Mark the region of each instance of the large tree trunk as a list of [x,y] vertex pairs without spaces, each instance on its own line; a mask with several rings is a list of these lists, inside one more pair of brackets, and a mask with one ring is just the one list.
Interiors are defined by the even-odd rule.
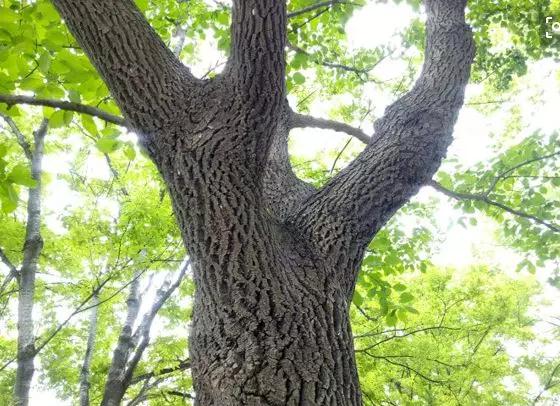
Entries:
[[190,347],[196,404],[205,406],[268,405],[361,405],[349,318],[349,307],[363,253],[372,237],[419,188],[431,179],[447,149],[468,80],[473,53],[471,33],[464,19],[465,0],[425,0],[428,17],[426,59],[421,76],[412,90],[388,108],[385,116],[375,124],[376,135],[360,156],[318,191],[302,182],[292,172],[286,145],[289,128],[306,124],[287,108],[285,84],[286,2],[279,0],[233,0],[231,55],[224,73],[211,80],[196,80],[157,36],[130,0],[53,0],[66,22],[105,80],[130,125],[136,128],[142,142],[167,183],[186,248],[192,260],[196,288]]
[[296,238],[297,234],[262,210],[248,209],[244,201],[252,197],[231,190],[223,191],[213,188],[202,196],[188,197],[189,193],[179,193],[183,181],[220,185],[215,177],[233,170],[219,168],[221,160],[215,160],[216,167],[201,171],[186,167],[174,168],[176,172],[197,174],[195,179],[169,180],[181,224],[191,224],[183,228],[190,254],[194,259],[194,276],[197,286],[190,343],[191,358],[197,403],[201,405],[359,405],[360,398],[349,319],[349,294],[342,281],[334,277],[336,273],[329,264],[318,256],[307,242]]

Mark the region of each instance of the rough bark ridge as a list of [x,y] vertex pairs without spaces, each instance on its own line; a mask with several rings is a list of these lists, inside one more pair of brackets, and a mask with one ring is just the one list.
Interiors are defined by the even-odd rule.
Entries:
[[289,163],[286,138],[291,127],[307,125],[286,107],[284,50],[286,43],[286,2],[277,0],[233,0],[231,56],[224,73],[212,80],[198,80],[172,55],[130,0],[53,0],[71,30],[102,75],[130,125],[138,129],[141,139],[168,185],[179,225],[192,262],[197,287],[190,346],[197,405],[361,405],[348,312],[355,280],[365,247],[390,216],[432,176],[444,155],[462,102],[473,55],[471,34],[464,20],[465,0],[426,0],[428,36],[425,69],[413,90],[388,108],[385,116],[375,124],[376,135],[362,154],[321,190],[315,190],[295,177]]

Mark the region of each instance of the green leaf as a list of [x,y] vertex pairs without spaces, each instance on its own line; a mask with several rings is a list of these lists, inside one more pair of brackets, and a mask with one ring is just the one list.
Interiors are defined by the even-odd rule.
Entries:
[[21,164],[14,166],[8,175],[7,180],[13,183],[32,188],[37,186],[37,181],[32,178],[30,170],[28,166]]
[[362,306],[362,305],[364,301],[363,297],[356,291],[355,290],[353,297],[353,303],[358,307]]
[[402,303],[406,303],[412,301],[414,298],[414,296],[408,292],[405,292],[400,295],[399,300]]
[[61,110],[57,110],[50,116],[49,120],[49,124],[51,128],[58,128],[63,127],[67,125],[71,122],[73,114],[73,112],[69,111]]
[[136,151],[132,143],[128,142],[125,145],[124,151],[124,155],[130,160],[134,160],[136,156]]
[[393,327],[397,324],[398,320],[396,313],[396,309],[394,309],[385,316],[385,320],[387,325],[391,327]]
[[9,213],[13,211],[17,208],[18,198],[17,193],[12,184],[8,183],[0,183],[0,200],[2,204],[2,211],[5,213]]
[[68,96],[69,100],[75,103],[81,103],[81,96],[79,92],[75,90],[72,89],[68,91]]
[[103,153],[107,153],[105,154],[111,153],[115,151],[119,148],[120,144],[119,140],[112,136],[105,136],[96,141],[96,147]]
[[392,286],[393,288],[394,289],[398,291],[402,291],[406,290],[406,286],[405,285],[401,283],[398,283]]
[[42,53],[38,61],[38,67],[40,71],[44,74],[47,74],[49,71],[51,62],[51,58],[49,54],[47,52],[43,52],[45,53]]
[[83,114],[81,117],[82,124],[84,128],[89,134],[93,136],[97,136],[98,134],[97,126],[96,126],[95,122],[91,116]]
[[306,79],[304,75],[299,72],[297,72],[292,76],[294,83],[300,85],[304,83],[305,83]]

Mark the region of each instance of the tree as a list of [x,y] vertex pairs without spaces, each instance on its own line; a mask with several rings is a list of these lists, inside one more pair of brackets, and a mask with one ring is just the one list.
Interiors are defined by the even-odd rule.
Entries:
[[90,1],[54,1],[70,29],[104,79],[131,127],[141,134],[141,140],[168,186],[185,245],[193,262],[196,291],[190,346],[196,401],[200,405],[225,404],[361,404],[361,398],[355,364],[349,312],[356,276],[365,248],[384,223],[435,173],[449,143],[468,79],[475,48],[464,19],[465,0],[425,2],[428,14],[426,58],[422,74],[413,89],[387,109],[385,116],[376,122],[376,135],[363,153],[346,169],[317,191],[298,181],[289,167],[286,132],[293,121],[285,100],[286,2],[237,1],[233,4],[230,57],[224,73],[211,80],[197,80],[156,35],[132,2]]
[[[349,308],[362,258],[372,238],[421,185],[429,183],[446,151],[468,80],[473,53],[471,35],[464,21],[464,1],[426,1],[428,17],[424,70],[415,86],[387,109],[385,116],[377,120],[372,138],[347,126],[316,119],[293,112],[286,103],[286,86],[303,78],[294,73],[287,84],[284,51],[288,45],[301,55],[306,51],[286,42],[286,12],[284,2],[234,2],[230,57],[223,73],[211,79],[196,79],[164,45],[131,2],[54,1],[65,21],[104,79],[126,119],[74,102],[57,102],[24,96],[2,97],[7,104],[27,103],[62,108],[50,117],[51,125],[67,122],[66,111],[90,114],[134,129],[167,184],[185,245],[194,265],[194,277],[197,287],[190,348],[197,403],[204,404],[360,404],[360,399],[350,327]],[[333,127],[355,134],[369,144],[354,162],[318,189],[299,180],[292,171],[287,150],[287,134],[291,128],[308,126]],[[458,199],[489,202],[488,196],[451,192],[439,184],[433,184]],[[110,153],[118,143],[110,134],[98,140],[99,149]]]

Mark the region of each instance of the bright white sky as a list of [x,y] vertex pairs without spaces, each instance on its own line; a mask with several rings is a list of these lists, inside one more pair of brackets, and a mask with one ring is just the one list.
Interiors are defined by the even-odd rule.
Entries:
[[[450,226],[435,261],[439,265],[449,265],[460,268],[480,262],[497,266],[512,275],[519,259],[517,254],[497,245],[492,236],[499,225],[489,220],[481,220],[477,226],[470,226],[466,229],[458,225]],[[557,129],[557,109],[560,104],[559,82],[555,76],[558,67],[549,62],[544,62],[532,67],[528,76],[534,86],[529,86],[509,103],[518,103],[522,108],[526,128],[519,137],[524,137],[536,128],[542,128],[545,133]],[[351,48],[371,48],[394,41],[394,35],[408,26],[415,14],[406,4],[372,3],[357,12],[347,25],[348,43]],[[499,134],[504,127],[507,113],[499,113],[489,118],[471,108],[465,107],[461,114],[455,132],[455,140],[448,155],[467,165],[489,158],[495,153],[490,147],[493,134]],[[291,149],[299,155],[311,158],[330,150],[339,150],[346,142],[349,136],[328,131],[307,129],[303,131],[294,131],[291,140]],[[56,196],[65,195],[65,200],[78,205],[79,201],[63,182],[56,182],[50,186],[58,191],[46,194],[45,205],[55,211],[59,201]],[[193,73],[201,75],[220,58],[212,43],[204,45],[200,63],[193,67]],[[62,406],[66,403],[56,399],[53,393],[43,391],[35,384],[31,405],[52,406]],[[387,60],[377,67],[376,74],[388,78],[398,77],[406,68],[402,62]],[[437,219],[444,228],[459,216],[447,199],[442,197]],[[68,158],[61,156],[47,156],[45,162],[45,170],[54,174],[66,172],[69,164]],[[90,164],[92,176],[108,178],[110,174],[104,161],[92,159]],[[375,111],[378,116],[391,101],[390,95],[372,94],[380,111]],[[332,106],[328,103],[315,103],[312,107],[312,114],[326,117]],[[544,283],[545,291],[543,297],[552,301],[556,308],[560,308],[560,302],[556,297],[558,293]],[[542,91],[542,99],[548,101],[543,105],[531,105],[528,96]],[[419,194],[418,199],[427,199],[436,195],[431,189],[425,188]],[[476,86],[469,86],[467,98],[477,94],[482,90]],[[540,315],[553,314],[553,306],[539,308]],[[537,271],[539,280],[545,282],[550,270]],[[523,352],[511,344],[511,352],[519,355]],[[55,229],[60,226],[52,218],[49,224]],[[547,326],[541,325],[539,330],[545,334]],[[371,124],[363,127],[370,133]],[[559,350],[551,348],[552,353],[557,354]]]

